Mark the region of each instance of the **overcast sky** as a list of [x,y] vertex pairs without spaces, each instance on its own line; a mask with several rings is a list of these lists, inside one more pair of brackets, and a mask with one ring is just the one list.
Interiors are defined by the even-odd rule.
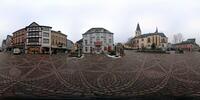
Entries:
[[170,43],[172,40],[173,34],[178,33],[183,33],[184,39],[191,38],[196,38],[198,43],[200,43],[200,0],[1,0],[0,3],[0,43],[9,33],[11,36],[12,32],[13,32],[28,25],[34,21],[41,25],[47,25],[53,27],[53,30],[59,30],[64,33],[68,35],[68,39],[70,39],[74,42],[82,38],[82,34],[88,30],[93,27],[103,27],[114,33],[114,38],[115,42],[125,42],[129,37],[133,37],[135,35],[134,32],[136,28],[137,23],[139,22],[143,34],[150,32],[155,32],[156,26],[160,32],[164,32],[169,39]]

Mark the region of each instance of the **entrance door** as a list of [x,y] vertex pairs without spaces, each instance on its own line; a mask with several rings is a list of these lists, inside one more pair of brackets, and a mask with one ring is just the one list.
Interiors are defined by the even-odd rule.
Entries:
[[99,53],[101,52],[101,46],[96,46],[96,52]]

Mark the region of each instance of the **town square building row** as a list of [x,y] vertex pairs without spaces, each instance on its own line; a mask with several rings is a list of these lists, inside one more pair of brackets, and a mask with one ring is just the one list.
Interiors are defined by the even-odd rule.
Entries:
[[[52,30],[52,27],[48,26],[40,25],[35,22],[33,22],[33,23],[12,33],[13,35],[14,36],[8,35],[6,39],[2,41],[2,49],[7,51],[11,51],[15,48],[19,48],[22,53],[28,53],[32,54],[43,53],[53,54],[60,53],[64,53],[67,51],[76,51],[78,50],[84,53],[107,53],[115,50],[116,44],[115,46],[114,39],[114,33],[104,28],[98,27],[89,29],[89,30],[82,34],[82,38],[74,44],[71,40],[67,39],[67,35],[59,31]],[[163,32],[159,32],[157,27],[155,31],[156,32],[142,34],[142,31],[138,22],[135,32],[128,45],[125,44],[124,47],[128,46],[129,48],[136,49],[152,49],[152,47],[158,48],[163,50],[167,50],[168,48],[173,47],[177,49],[181,49],[190,51],[199,49],[199,47],[196,43],[195,39],[189,39],[186,41],[182,41],[181,43],[173,44],[170,47],[168,42],[168,38]]]
[[[29,54],[38,53],[50,53],[65,52],[67,48],[67,35],[66,35],[60,31],[56,31],[52,30],[52,27],[48,26],[44,26],[40,25],[35,22],[33,22],[28,26],[18,30],[12,33],[14,35],[9,37],[11,37],[10,42],[11,42],[9,46],[11,48],[19,48],[21,52],[26,53],[31,53]],[[9,49],[8,51],[10,51]]]

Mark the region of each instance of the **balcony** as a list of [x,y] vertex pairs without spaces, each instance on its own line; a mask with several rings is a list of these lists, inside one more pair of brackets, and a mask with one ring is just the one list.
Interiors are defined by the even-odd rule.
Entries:
[[28,31],[31,32],[35,32],[42,31],[41,28],[29,28]]
[[30,46],[31,44],[31,46],[35,45],[36,46],[41,45],[41,43],[35,42],[30,42],[25,44],[28,46]]
[[36,34],[38,35],[33,35],[29,34],[28,33],[27,38],[34,37],[42,37],[42,35]]

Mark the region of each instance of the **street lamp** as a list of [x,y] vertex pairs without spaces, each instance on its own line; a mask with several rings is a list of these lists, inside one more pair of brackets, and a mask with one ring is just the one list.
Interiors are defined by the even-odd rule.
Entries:
[[80,57],[81,56],[80,51],[80,46],[81,45],[77,44],[78,50],[78,57]]

